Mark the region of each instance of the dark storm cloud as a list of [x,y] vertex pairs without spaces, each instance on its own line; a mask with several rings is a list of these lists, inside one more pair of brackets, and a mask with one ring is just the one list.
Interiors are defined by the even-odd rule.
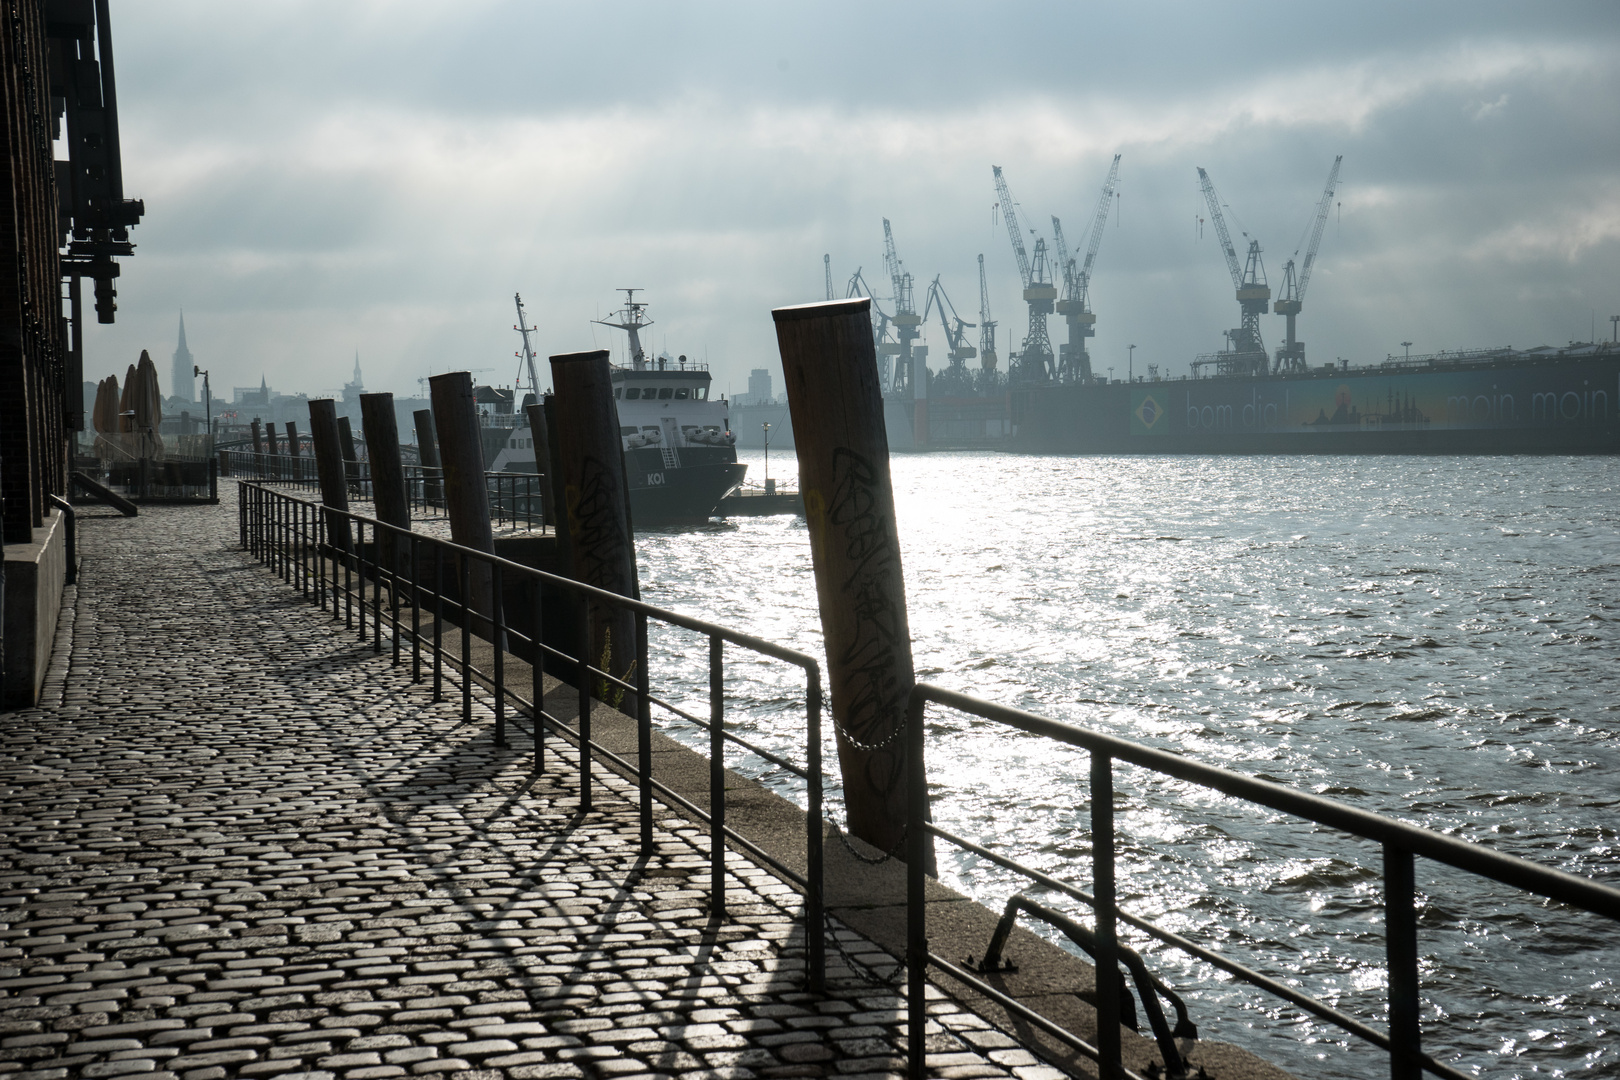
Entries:
[[740,5],[569,7],[520,4],[192,5],[122,3],[115,13],[128,185],[150,208],[122,286],[120,323],[92,337],[92,362],[121,371],[132,350],[170,348],[175,310],[185,304],[193,352],[211,352],[245,384],[267,369],[281,386],[319,388],[360,348],[370,384],[406,392],[429,369],[496,367],[488,378],[511,380],[511,292],[523,290],[550,352],[614,340],[587,320],[612,305],[619,284],[653,289],[654,345],[711,356],[725,384],[775,357],[767,308],[822,295],[822,252],[831,252],[839,289],[857,265],[882,293],[881,217],[890,217],[906,265],[923,284],[939,273],[965,317],[975,317],[977,253],[985,253],[996,317],[1020,337],[1025,326],[1008,238],[992,211],[991,164],[1003,165],[1028,218],[1045,234],[1055,212],[1078,248],[1111,153],[1125,153],[1118,226],[1107,230],[1093,293],[1100,319],[1093,352],[1122,367],[1126,344],[1170,371],[1216,346],[1238,313],[1218,250],[1195,232],[1202,206],[1193,166],[1207,166],[1235,216],[1261,240],[1274,283],[1305,228],[1334,154],[1345,154],[1344,185],[1300,326],[1315,359],[1375,359],[1408,338],[1438,347],[1567,339],[1609,313],[1620,263],[1616,33],[1612,6],[1367,5],[1314,12],[1297,5],[1025,5],[1015,21],[994,4],[779,9]]

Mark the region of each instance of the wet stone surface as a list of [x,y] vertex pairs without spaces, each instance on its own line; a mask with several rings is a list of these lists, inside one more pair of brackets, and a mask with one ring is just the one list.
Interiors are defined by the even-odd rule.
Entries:
[[[700,829],[659,810],[656,855],[643,859],[629,789],[615,778],[599,783],[595,810],[580,817],[573,762],[554,752],[538,778],[526,753],[495,746],[483,693],[472,724],[460,722],[458,692],[436,705],[428,692],[236,549],[235,489],[223,483],[220,507],[145,507],[133,521],[84,510],[80,546],[84,564],[57,642],[68,677],[47,688],[46,706],[0,718],[0,1074],[16,1077],[442,1077],[806,1077],[896,1073],[904,1064],[904,1008],[899,992],[835,958],[825,996],[804,993],[803,927],[797,894],[746,859],[730,859],[730,918],[715,925],[705,914],[708,871]],[[941,1077],[1016,1076],[1021,1080],[1055,1080],[1059,1073],[981,1033],[988,1025],[939,994],[931,1001],[930,1072]],[[847,953],[872,952],[845,931]]]

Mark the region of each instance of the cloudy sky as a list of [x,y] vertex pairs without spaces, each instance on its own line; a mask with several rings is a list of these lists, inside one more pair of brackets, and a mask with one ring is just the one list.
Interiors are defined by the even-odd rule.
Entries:
[[[720,389],[743,390],[750,367],[778,369],[770,307],[823,298],[823,253],[830,254],[838,291],[858,267],[883,297],[882,218],[891,219],[901,258],[922,287],[938,273],[964,318],[978,320],[976,255],[984,253],[1002,343],[1027,331],[1015,261],[994,205],[991,165],[1002,166],[1025,215],[1045,233],[1057,213],[1073,246],[1084,236],[1112,153],[1122,153],[1121,196],[1094,272],[1095,364],[1123,376],[1127,353],[1177,374],[1239,317],[1222,257],[1207,226],[1194,166],[1207,167],[1239,227],[1259,238],[1274,286],[1305,232],[1334,155],[1343,154],[1342,184],[1299,325],[1312,362],[1475,345],[1533,345],[1608,335],[1620,295],[1620,12],[1613,3],[1118,4],[994,3],[861,4],[384,2],[218,4],[212,0],[114,0],[113,13],[126,190],[148,207],[121,280],[117,325],[89,327],[86,378],[119,372],[146,347],[166,374],[182,307],[191,348],[222,394],[267,375],[275,388],[319,394],[341,388],[358,349],[368,388],[410,394],[430,371],[488,369],[479,380],[510,384],[516,376],[513,292],[523,293],[542,354],[622,345],[622,334],[589,324],[615,307],[621,285],[647,289],[654,347],[709,359]],[[1281,340],[1282,318],[1266,317],[1267,344]]]

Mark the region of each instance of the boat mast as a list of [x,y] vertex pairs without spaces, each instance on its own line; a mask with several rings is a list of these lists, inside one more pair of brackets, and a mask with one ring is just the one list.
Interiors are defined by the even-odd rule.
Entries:
[[531,382],[531,391],[535,396],[536,402],[540,401],[540,396],[534,355],[529,336],[538,327],[529,327],[520,294],[515,293],[514,298],[516,306],[518,323],[514,328],[521,334],[523,351],[522,355],[526,363]]
[[629,335],[631,368],[635,370],[644,370],[648,366],[639,335],[639,329],[652,325],[652,321],[643,319],[646,302],[634,302],[634,292],[644,290],[637,288],[621,288],[627,295],[626,307],[616,314],[620,321],[594,320],[597,324],[625,330]]

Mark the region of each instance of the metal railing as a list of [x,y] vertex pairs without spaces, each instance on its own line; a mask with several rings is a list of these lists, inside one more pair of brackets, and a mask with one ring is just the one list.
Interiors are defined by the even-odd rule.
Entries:
[[[924,717],[930,703],[1085,750],[1090,754],[1090,812],[1093,890],[1089,893],[932,824],[926,785],[910,781],[906,838],[908,871],[909,1076],[923,1076],[925,1017],[924,981],[930,964],[1100,1065],[1102,1076],[1143,1079],[1121,1062],[1122,976],[1118,970],[1124,953],[1118,930],[1120,922],[1223,970],[1387,1051],[1393,1080],[1415,1080],[1425,1071],[1454,1080],[1471,1080],[1472,1075],[1437,1061],[1421,1050],[1415,864],[1417,856],[1620,922],[1620,889],[1336,801],[1191,760],[1182,756],[921,682],[912,690],[906,723],[908,776],[924,777]],[[1387,1034],[1281,981],[1119,908],[1116,902],[1114,764],[1117,760],[1382,845],[1389,1030]],[[1096,961],[1097,1045],[1092,1045],[928,948],[924,890],[932,837],[939,838],[1089,906],[1095,915],[1091,950]],[[1000,942],[988,951],[981,971],[995,969]],[[1145,991],[1144,1005],[1151,1014],[1153,994]]]
[[[639,787],[641,853],[654,855],[653,796],[709,824],[712,916],[726,915],[725,846],[729,842],[770,867],[804,892],[808,982],[812,993],[824,989],[826,920],[823,889],[822,679],[818,662],[808,655],[725,627],[363,516],[334,509],[246,480],[238,485],[239,536],[243,549],[366,642],[369,605],[371,646],[380,654],[387,624],[395,668],[408,662],[413,684],[431,678],[433,701],[444,701],[444,664],[460,670],[462,721],[473,720],[473,681],[485,681],[493,694],[496,745],[507,747],[508,702],[528,712],[535,774],[543,769],[548,728],[576,748],[580,780],[579,811],[591,811],[593,760],[600,759],[635,777]],[[727,644],[798,667],[805,677],[805,762],[802,766],[725,730],[724,650]],[[729,741],[805,780],[807,792],[805,872],[800,873],[726,824],[724,748]],[[635,615],[636,653],[633,683],[545,643],[541,629],[543,585],[573,595],[579,643],[592,642],[591,600]],[[651,693],[647,625],[649,619],[702,635],[708,641],[709,716],[706,721]],[[709,806],[701,807],[652,776],[651,709],[655,707],[709,731]],[[592,704],[611,692],[634,697],[638,756],[634,763],[592,740]],[[557,659],[573,667],[579,710],[577,731],[545,709],[544,659]],[[526,696],[506,676],[505,654],[513,643],[529,650],[531,674]],[[475,622],[494,646],[491,672],[473,665],[471,643]],[[506,616],[507,585],[518,586],[530,616],[526,633]],[[489,577],[488,611],[473,598],[473,566]],[[460,634],[459,651],[442,640],[448,616]],[[423,632],[424,610],[431,617],[432,631]]]
[[[545,519],[545,504],[549,496],[544,474],[486,471],[484,475],[492,521],[498,526],[522,524],[531,530],[542,526]],[[242,479],[263,480],[300,490],[319,491],[316,459],[311,455],[294,456],[241,450],[222,450],[219,454],[222,474]],[[445,511],[443,468],[409,464],[403,466],[408,503],[414,512]],[[373,497],[370,461],[363,459],[345,461],[346,482],[350,497],[369,500]]]

